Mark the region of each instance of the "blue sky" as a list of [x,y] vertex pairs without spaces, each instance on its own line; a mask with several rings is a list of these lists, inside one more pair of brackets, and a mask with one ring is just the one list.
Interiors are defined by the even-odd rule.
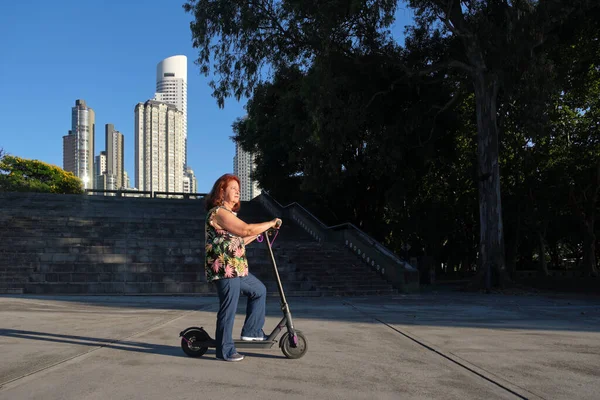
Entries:
[[[17,156],[39,160],[62,167],[62,137],[67,134],[71,123],[71,111],[76,99],[83,99],[96,113],[95,155],[105,149],[104,124],[111,123],[125,135],[125,168],[134,186],[134,106],[151,98],[155,92],[156,64],[168,56],[181,54],[188,56],[188,163],[196,173],[199,192],[208,192],[217,177],[233,170],[234,143],[230,140],[234,120],[245,114],[245,101],[227,100],[224,109],[219,109],[208,85],[210,78],[202,76],[194,63],[198,51],[192,47],[189,23],[193,17],[182,9],[183,0],[115,0],[101,1],[61,0],[53,1],[34,0],[3,2],[0,15],[0,146],[7,152]],[[411,12],[399,9],[395,33],[400,34]]]

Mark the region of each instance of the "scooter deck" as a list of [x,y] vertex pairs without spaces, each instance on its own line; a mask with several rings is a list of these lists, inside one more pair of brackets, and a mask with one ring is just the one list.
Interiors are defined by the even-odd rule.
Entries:
[[[249,348],[268,349],[274,346],[274,345],[279,342],[275,341],[254,341],[234,340],[235,348]],[[207,341],[201,342],[203,341],[197,341],[193,344],[198,347],[203,347],[216,348],[216,342],[212,339]]]
[[235,343],[236,348],[254,348],[267,349],[272,347],[278,342],[274,341],[252,341],[234,340],[234,345]]

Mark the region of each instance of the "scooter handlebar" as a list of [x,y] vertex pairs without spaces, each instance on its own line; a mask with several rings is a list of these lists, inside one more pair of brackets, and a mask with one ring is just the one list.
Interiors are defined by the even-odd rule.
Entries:
[[277,228],[270,228],[261,234],[260,233],[257,237],[257,241],[261,243],[264,239],[264,237],[268,236],[272,238],[271,241],[274,241],[279,231],[279,227],[281,226],[281,223],[277,223]]

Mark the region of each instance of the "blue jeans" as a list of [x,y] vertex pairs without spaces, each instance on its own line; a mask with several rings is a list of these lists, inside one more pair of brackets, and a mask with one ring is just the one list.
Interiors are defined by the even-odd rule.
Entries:
[[232,332],[240,294],[247,296],[246,318],[242,330],[242,336],[258,337],[262,337],[263,333],[262,329],[265,321],[266,287],[261,281],[251,274],[247,276],[241,277],[220,279],[213,281],[216,285],[220,303],[220,307],[217,315],[216,334],[216,356],[220,358],[226,357],[230,357],[237,352],[232,337]]

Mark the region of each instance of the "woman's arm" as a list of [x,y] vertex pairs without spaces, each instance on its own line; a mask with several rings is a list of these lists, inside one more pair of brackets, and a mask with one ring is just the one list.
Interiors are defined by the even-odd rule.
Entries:
[[270,221],[259,223],[247,224],[232,213],[222,209],[218,209],[213,218],[214,222],[221,228],[237,236],[243,237],[245,241],[249,237],[254,236],[254,240],[257,235],[271,228],[277,227],[282,223],[278,217]]

